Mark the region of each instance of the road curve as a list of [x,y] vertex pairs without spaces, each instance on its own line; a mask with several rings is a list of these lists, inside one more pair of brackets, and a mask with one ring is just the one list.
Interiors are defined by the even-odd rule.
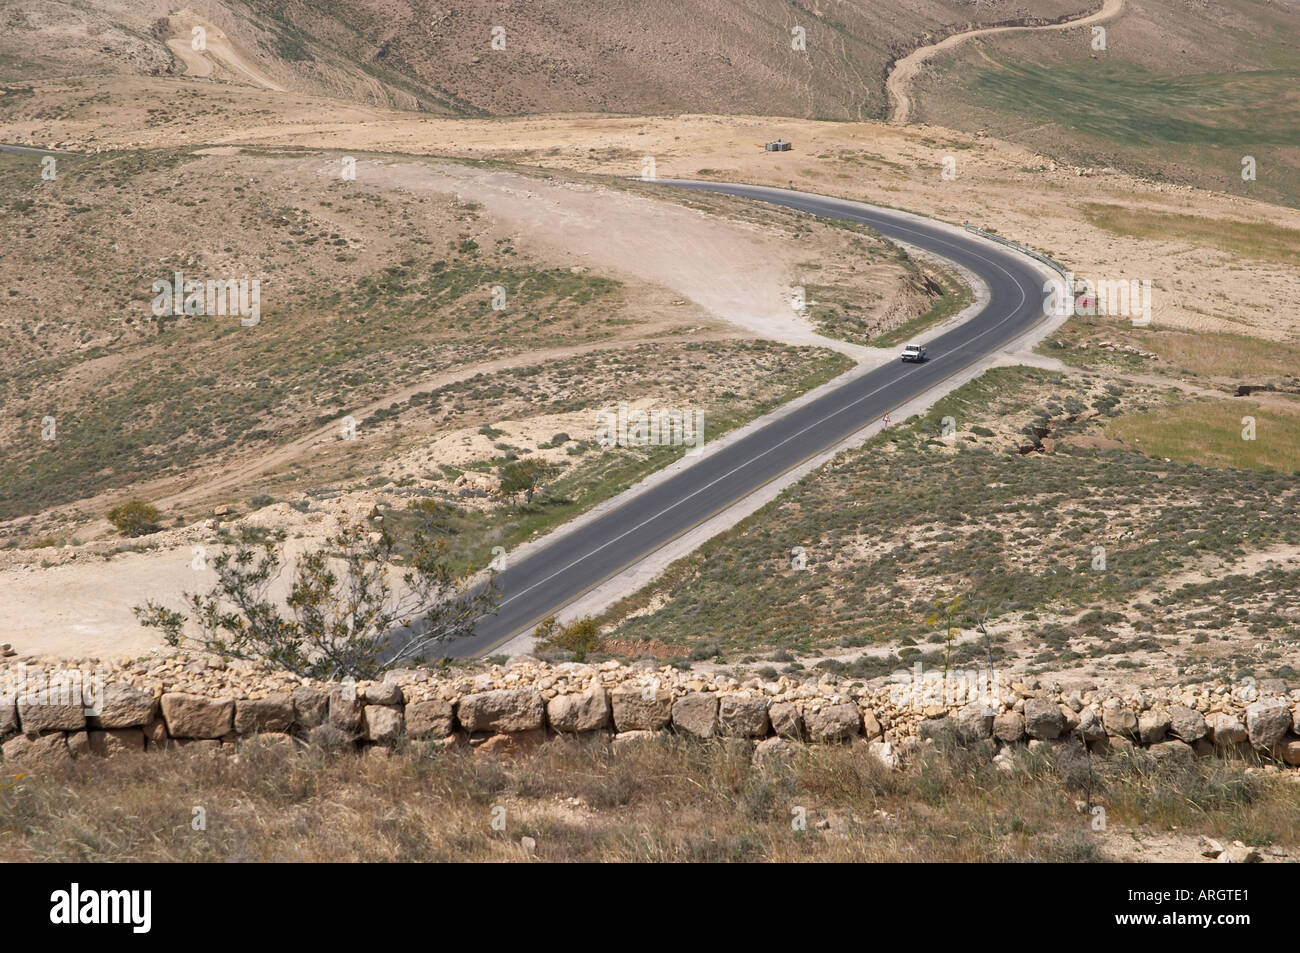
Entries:
[[557,532],[497,576],[501,597],[497,614],[480,620],[473,634],[445,646],[448,655],[474,658],[491,653],[607,580],[627,571],[646,557],[801,464],[824,453],[889,412],[1004,347],[1043,319],[1043,275],[1026,256],[944,224],[906,213],[849,201],[768,187],[658,179],[660,184],[711,191],[777,204],[820,216],[862,223],[884,235],[924,249],[974,273],[988,286],[987,304],[967,321],[927,341],[929,361],[919,364],[890,363],[857,376],[728,445],[706,452],[693,464],[591,520]]

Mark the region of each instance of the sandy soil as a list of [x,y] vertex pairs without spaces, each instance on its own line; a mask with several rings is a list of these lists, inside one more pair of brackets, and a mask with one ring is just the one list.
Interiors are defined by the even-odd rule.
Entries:
[[[28,551],[29,563],[0,570],[0,600],[5,638],[20,656],[47,659],[70,658],[130,659],[166,647],[157,631],[141,627],[132,608],[151,598],[174,609],[182,605],[184,593],[206,591],[217,579],[211,568],[196,568],[196,556],[200,565],[221,550],[215,532],[198,525],[165,531],[147,538],[148,550],[107,555],[108,546],[91,546],[75,550],[69,562],[43,567],[36,561],[46,554],[58,558],[55,550]],[[337,530],[341,520],[368,514],[376,495],[360,493],[319,503],[313,508],[324,511],[302,514],[281,502],[246,516],[247,525],[274,525],[288,531],[284,553],[289,563],[305,548]],[[272,596],[286,594],[289,581],[283,576],[271,590]]]
[[[339,424],[331,422],[298,439],[277,447],[274,452],[257,455],[217,475],[204,475],[202,479],[180,490],[156,497],[160,509],[175,510],[209,502],[224,492],[236,492],[256,478],[337,448]],[[428,391],[474,377],[520,366],[609,349],[633,348],[651,343],[653,338],[637,338],[535,351],[494,360],[461,365],[454,370],[434,375],[394,391],[381,400],[354,410],[352,416],[363,419],[377,411],[399,404],[420,392]],[[479,459],[493,456],[477,441],[469,457],[461,450],[419,457],[423,463],[433,467],[439,463],[462,464],[469,458]],[[721,334],[696,335],[692,340],[714,340],[729,336]],[[90,530],[106,530],[107,524],[97,525]]]
[[[414,393],[526,363],[567,357],[584,348],[636,347],[662,335],[687,335],[699,341],[732,337],[756,337],[835,349],[861,361],[873,350],[814,333],[807,318],[790,307],[790,286],[801,280],[803,265],[812,257],[824,277],[844,258],[849,272],[843,293],[869,296],[887,310],[913,315],[917,297],[900,268],[878,258],[867,266],[850,252],[846,233],[824,225],[794,241],[787,227],[726,217],[614,188],[447,163],[360,159],[356,187],[391,198],[401,196],[480,207],[491,224],[491,237],[502,237],[536,260],[622,279],[629,299],[616,316],[621,322],[613,332],[623,341],[578,347],[560,346],[465,364],[452,371],[429,374],[348,411],[359,418],[407,399]],[[167,509],[222,502],[220,492],[245,487],[252,478],[277,470],[333,444],[335,426],[330,423],[260,456],[230,459],[203,474],[140,483],[133,489]],[[196,153],[231,160],[204,167],[212,180],[252,167],[270,189],[337,177],[337,161],[316,156],[290,159],[251,158],[239,166],[237,146],[196,149]],[[122,501],[113,493],[76,503],[83,511],[102,512]],[[77,530],[81,536],[106,532],[106,522]],[[663,191],[663,199],[687,198],[688,193]]]
[[724,221],[700,211],[599,187],[585,187],[460,166],[442,166],[434,174],[423,164],[358,163],[359,177],[371,170],[387,185],[414,193],[454,191],[459,198],[483,204],[491,216],[519,230],[531,244],[579,256],[602,274],[632,276],[673,290],[753,336],[791,344],[827,347],[857,357],[870,350],[818,334],[804,316],[790,307],[790,288],[797,283],[790,241],[767,230]]

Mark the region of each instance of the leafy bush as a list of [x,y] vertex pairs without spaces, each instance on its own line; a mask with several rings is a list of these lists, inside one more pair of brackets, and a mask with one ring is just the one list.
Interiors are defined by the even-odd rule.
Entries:
[[[286,535],[281,529],[256,541],[246,535],[213,560],[218,579],[208,594],[185,594],[191,618],[150,601],[134,610],[143,625],[160,629],[171,646],[192,642],[225,659],[259,660],[299,676],[322,679],[373,678],[386,669],[422,657],[438,645],[470,633],[478,619],[491,611],[498,596],[494,582],[472,588],[470,577],[454,575],[443,558],[443,542],[416,533],[397,592],[394,541],[387,533],[370,533],[363,524],[351,524],[327,539],[322,547],[304,552],[295,566],[285,614],[268,592],[281,570],[281,547]],[[196,624],[200,634],[192,639],[184,633],[187,620]]]
[[156,507],[138,500],[132,500],[109,511],[107,517],[114,527],[125,536],[132,537],[150,534],[159,531],[157,522],[161,514]]
[[581,619],[567,626],[559,623],[554,616],[550,616],[539,625],[535,633],[538,639],[537,647],[541,649],[557,649],[571,652],[575,661],[584,662],[588,654],[599,649],[603,641],[599,633],[596,621],[589,616]]
[[531,503],[538,488],[545,479],[555,472],[555,468],[543,460],[535,458],[512,463],[502,468],[500,493],[509,498],[513,498],[523,493],[526,503]]

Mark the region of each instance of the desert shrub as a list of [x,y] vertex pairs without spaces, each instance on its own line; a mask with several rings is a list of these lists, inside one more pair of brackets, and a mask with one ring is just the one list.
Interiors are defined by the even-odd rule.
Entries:
[[540,623],[535,633],[538,648],[545,650],[556,649],[571,652],[574,660],[580,662],[585,661],[588,654],[599,649],[603,641],[600,635],[596,621],[590,615],[568,625],[560,624],[554,616],[550,616]]
[[133,500],[109,510],[107,517],[114,527],[125,536],[134,537],[157,532],[159,528],[157,522],[161,514],[156,507],[138,500]]
[[[389,534],[369,532],[363,524],[351,524],[300,556],[294,568],[285,613],[268,591],[282,569],[281,547],[287,534],[280,530],[256,539],[243,535],[212,561],[218,580],[206,594],[185,594],[190,616],[149,601],[134,610],[143,625],[159,629],[171,646],[193,643],[225,659],[260,660],[301,677],[324,679],[372,678],[387,669],[423,657],[444,643],[470,633],[478,619],[492,611],[498,593],[492,581],[472,588],[469,576],[454,573],[443,557],[443,541],[414,533],[409,554],[399,555]],[[187,621],[198,629],[198,636],[186,635]],[[399,588],[393,585],[399,574],[398,560],[404,561]]]
[[554,472],[554,467],[539,459],[530,459],[510,463],[502,468],[500,491],[503,496],[512,499],[523,493],[526,503],[531,503],[536,492],[544,480]]

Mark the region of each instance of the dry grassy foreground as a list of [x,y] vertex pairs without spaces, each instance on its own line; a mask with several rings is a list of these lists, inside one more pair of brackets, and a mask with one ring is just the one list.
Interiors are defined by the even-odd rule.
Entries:
[[[1051,757],[1021,749],[1010,772],[990,764],[991,748],[961,749],[941,742],[900,772],[887,772],[860,746],[802,748],[791,761],[754,766],[746,742],[697,743],[667,737],[613,750],[605,743],[555,739],[533,754],[509,762],[467,751],[414,746],[383,756],[332,755],[247,746],[210,754],[191,749],[84,764],[44,776],[4,777],[0,793],[0,861],[466,861],[548,860],[553,861],[1003,861],[1200,860],[1200,835],[1255,845],[1268,862],[1295,858],[1300,805],[1293,773],[1270,772],[1215,760],[1176,765],[1141,755],[1094,759],[1058,747]],[[1107,830],[1094,830],[1094,818],[1077,806],[1091,788],[1092,803],[1105,805]],[[806,830],[793,829],[799,808],[806,813]],[[195,829],[201,807],[207,830]]]

